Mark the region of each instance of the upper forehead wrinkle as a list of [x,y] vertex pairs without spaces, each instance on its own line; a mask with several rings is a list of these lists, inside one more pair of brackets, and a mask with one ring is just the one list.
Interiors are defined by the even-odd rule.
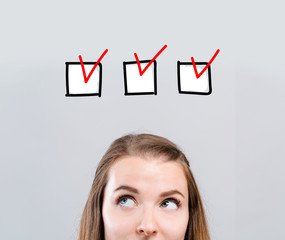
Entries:
[[[127,190],[134,193],[138,194],[140,192],[135,188],[130,186],[124,185],[122,185],[120,186],[113,191],[115,192],[121,190]],[[162,192],[160,195],[160,197],[166,197],[174,194],[178,194],[182,196],[184,199],[184,195],[179,191],[174,189],[175,190],[165,191],[167,192]]]

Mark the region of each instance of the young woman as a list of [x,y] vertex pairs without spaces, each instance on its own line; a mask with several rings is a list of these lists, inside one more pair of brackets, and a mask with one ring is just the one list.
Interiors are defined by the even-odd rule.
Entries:
[[90,193],[82,216],[78,240],[197,240],[210,240],[204,210],[198,189],[186,158],[182,152],[175,144],[164,138],[148,134],[140,134],[138,135],[127,135],[114,141],[101,160],[98,166]]

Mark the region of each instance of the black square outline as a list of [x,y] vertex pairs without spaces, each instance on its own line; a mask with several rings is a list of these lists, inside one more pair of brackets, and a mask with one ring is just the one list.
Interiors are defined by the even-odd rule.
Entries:
[[[78,62],[66,62],[66,95],[64,96],[69,97],[73,97],[96,96],[101,97],[102,81],[102,64],[100,63],[96,66],[100,68],[99,71],[99,91],[98,93],[94,93],[76,94],[70,94],[69,91],[69,82],[68,78],[69,78],[68,72],[69,68],[69,65],[79,65],[82,63]],[[97,63],[95,62],[83,62],[84,65],[93,65],[93,66]]]
[[[192,62],[183,62],[177,61],[177,68],[178,86],[178,90],[180,94],[188,94],[205,95],[210,95],[212,92],[211,75],[211,71],[210,64],[207,70],[208,71],[208,75],[209,91],[204,93],[200,92],[185,91],[181,91],[180,76],[180,66],[183,65],[193,65]],[[206,65],[209,63],[207,62],[195,62],[196,65]]]
[[[133,93],[128,92],[127,82],[126,65],[131,64],[136,64],[137,66],[137,61],[131,61],[125,62],[124,60],[123,64],[124,78],[124,83],[125,95],[157,95],[157,68],[156,66],[157,64],[155,59],[154,62],[151,64],[154,64],[154,92],[131,92]],[[141,63],[148,63],[152,60],[141,60],[143,61],[138,61]]]

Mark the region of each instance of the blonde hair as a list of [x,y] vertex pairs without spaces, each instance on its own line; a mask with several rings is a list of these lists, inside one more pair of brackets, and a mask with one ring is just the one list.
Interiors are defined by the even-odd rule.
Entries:
[[189,220],[185,237],[185,240],[210,240],[205,214],[200,195],[187,159],[181,150],[173,143],[165,138],[159,136],[148,134],[141,134],[135,135],[131,134],[120,138],[114,141],[109,148],[99,163],[95,175],[91,190],[82,215],[79,232],[78,240],[104,240],[104,225],[102,215],[102,207],[104,190],[108,180],[108,173],[110,168],[118,158],[125,156],[164,156],[167,161],[178,161],[182,164],[187,181],[189,198]]

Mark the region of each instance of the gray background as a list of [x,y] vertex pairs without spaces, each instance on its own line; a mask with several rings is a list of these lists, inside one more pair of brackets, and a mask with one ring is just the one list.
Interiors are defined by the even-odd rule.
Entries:
[[[116,138],[130,132],[147,132],[164,136],[178,144],[188,156],[205,204],[212,239],[220,240],[285,239],[284,223],[285,219],[284,134],[285,110],[284,43],[284,4],[280,1],[209,1],[53,1],[16,1],[1,2],[0,12],[1,32],[0,74],[1,78],[0,87],[0,238],[8,240],[20,239],[63,240],[76,239],[80,217],[90,189],[97,163],[111,142]],[[65,98],[65,61],[77,61],[80,53],[85,61],[96,61],[107,47],[109,51],[103,60],[103,82],[102,97]],[[158,57],[158,96],[124,96],[123,73],[123,61],[133,61],[135,51],[141,59],[151,59],[165,43],[169,47]],[[222,50],[212,64],[213,93],[208,96],[178,94],[177,86],[176,61],[189,61],[192,56],[198,61],[209,61],[218,48]]]

